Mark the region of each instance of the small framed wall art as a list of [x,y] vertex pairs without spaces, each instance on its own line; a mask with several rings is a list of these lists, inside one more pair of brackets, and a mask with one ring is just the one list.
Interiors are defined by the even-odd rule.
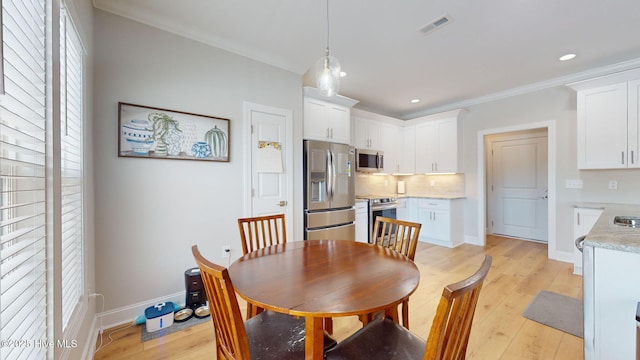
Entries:
[[119,102],[118,106],[119,112],[118,157],[133,157],[163,159],[195,160],[229,162],[229,140],[230,120],[216,117],[165,109]]

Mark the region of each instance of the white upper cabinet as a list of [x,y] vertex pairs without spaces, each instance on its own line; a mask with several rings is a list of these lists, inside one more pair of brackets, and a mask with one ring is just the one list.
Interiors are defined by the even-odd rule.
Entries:
[[639,122],[638,111],[640,92],[640,71],[630,71],[569,85],[577,91],[577,168],[582,169],[615,169],[640,167],[639,155]]
[[351,118],[350,112],[352,107],[357,101],[338,95],[331,97],[323,97],[315,88],[305,87],[304,90],[305,95],[304,100],[304,139],[319,140],[349,144],[350,140]]
[[380,133],[380,127],[379,122],[372,120],[356,116],[354,116],[354,147],[361,149],[371,149],[384,151],[381,146]]
[[402,128],[403,132],[400,145],[400,156],[399,173],[415,173],[416,167],[416,125],[409,125]]
[[415,173],[455,173],[460,171],[460,164],[461,152],[459,148],[459,133],[458,116],[439,120],[432,120],[416,124],[415,129]]
[[401,156],[400,152],[400,148],[402,132],[400,127],[390,124],[380,123],[379,126],[381,136],[380,137],[381,150],[384,152],[384,173],[397,173],[399,172]]
[[[456,110],[406,121],[395,120],[391,118],[375,118],[375,114],[371,114],[354,108],[352,143],[356,148],[383,151],[384,155],[384,172],[390,174],[437,173],[456,173],[461,171],[461,153],[458,140],[460,135],[459,116],[462,110]],[[367,118],[368,114],[373,118]]]

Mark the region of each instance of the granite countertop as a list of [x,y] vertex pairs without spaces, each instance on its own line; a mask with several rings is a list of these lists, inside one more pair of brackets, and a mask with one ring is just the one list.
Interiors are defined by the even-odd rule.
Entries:
[[591,208],[599,208],[603,209],[603,213],[597,221],[592,229],[585,238],[583,245],[622,251],[640,253],[640,228],[635,228],[616,225],[612,222],[615,216],[640,216],[640,205],[610,204],[603,204],[585,203],[576,205],[576,207]]

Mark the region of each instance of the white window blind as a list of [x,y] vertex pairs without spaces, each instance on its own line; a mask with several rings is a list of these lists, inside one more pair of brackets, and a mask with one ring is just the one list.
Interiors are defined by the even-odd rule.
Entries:
[[[5,95],[0,95],[0,178],[1,182],[0,285],[0,340],[47,339],[47,311],[46,222],[45,169],[46,89],[45,16],[46,12],[44,0],[2,0],[2,39]],[[46,359],[47,351],[46,347],[28,346],[2,346],[0,350],[0,359]]]
[[80,40],[70,17],[63,5],[60,17],[60,42],[61,122],[61,152],[62,248],[62,304],[63,330],[65,330],[74,311],[80,300],[84,290],[83,239],[83,120],[83,52]]

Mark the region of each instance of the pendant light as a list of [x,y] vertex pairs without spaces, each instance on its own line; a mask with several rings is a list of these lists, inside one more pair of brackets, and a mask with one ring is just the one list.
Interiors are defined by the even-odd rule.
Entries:
[[330,55],[329,42],[329,0],[327,0],[327,45],[325,55],[316,62],[315,70],[317,87],[322,94],[326,96],[332,96],[337,94],[339,90],[340,74],[341,67],[338,59]]

